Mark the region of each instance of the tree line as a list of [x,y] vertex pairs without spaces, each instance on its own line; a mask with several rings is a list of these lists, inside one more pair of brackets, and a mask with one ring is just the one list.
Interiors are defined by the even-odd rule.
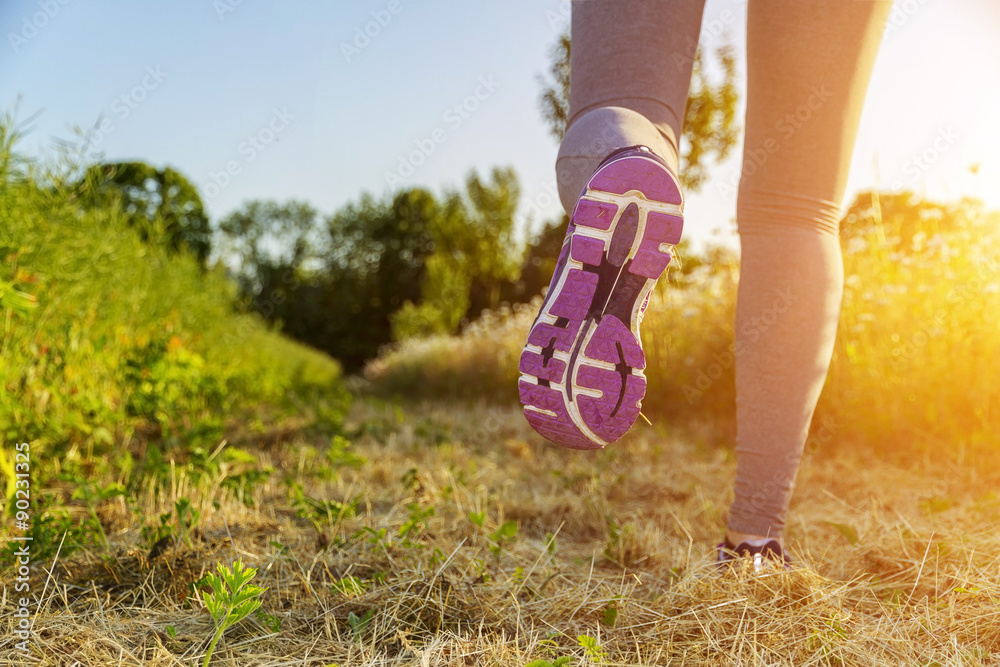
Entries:
[[[517,177],[510,167],[494,167],[486,176],[472,170],[461,186],[436,194],[418,186],[377,198],[367,193],[326,217],[305,201],[250,200],[213,225],[196,188],[178,171],[134,161],[91,165],[82,178],[81,203],[94,206],[120,206],[144,239],[164,243],[174,251],[192,253],[205,267],[228,271],[238,289],[237,307],[256,311],[291,336],[337,357],[349,371],[358,369],[389,341],[438,333],[453,333],[484,310],[505,303],[525,302],[542,292],[552,274],[569,219],[549,221],[527,244],[516,244],[516,216],[521,192]],[[697,190],[706,179],[706,163],[724,159],[736,143],[738,129],[735,123],[735,62],[731,47],[725,45],[712,52],[722,76],[717,84],[709,79],[700,53],[696,57],[682,143],[682,181],[689,191]],[[562,138],[568,116],[571,41],[568,34],[559,37],[550,55],[549,77],[545,79],[539,105],[553,137]]]

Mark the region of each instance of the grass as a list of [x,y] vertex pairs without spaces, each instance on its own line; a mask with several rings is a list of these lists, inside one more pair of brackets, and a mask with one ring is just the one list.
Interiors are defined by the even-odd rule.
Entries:
[[[149,559],[139,530],[121,499],[100,508],[115,558],[88,550],[35,567],[33,584],[39,595],[34,659],[21,664],[53,665],[76,659],[88,664],[182,665],[201,660],[214,630],[212,619],[192,595],[192,586],[219,563],[240,560],[257,569],[264,615],[232,628],[217,645],[214,664],[267,665],[517,665],[569,656],[569,664],[990,665],[1000,656],[1000,543],[992,527],[1000,517],[997,477],[966,469],[910,468],[904,470],[863,454],[812,454],[805,464],[792,510],[788,543],[804,569],[755,577],[745,570],[723,575],[712,567],[713,546],[721,535],[734,465],[725,449],[647,429],[611,450],[594,454],[571,453],[543,443],[526,426],[516,408],[484,404],[458,410],[450,403],[422,403],[406,408],[367,400],[356,404],[345,427],[355,438],[354,452],[369,463],[323,473],[302,458],[316,443],[294,436],[280,446],[250,450],[262,462],[289,475],[311,497],[355,503],[354,516],[331,517],[320,528],[298,515],[279,474],[255,489],[249,506],[210,484],[179,477],[171,488],[140,497],[143,512],[152,516],[188,493],[203,513],[193,549],[178,541]],[[510,521],[517,527],[496,553],[498,529]]]
[[[10,124],[0,124],[0,296],[3,336],[0,340],[0,474],[6,486],[0,560],[5,615],[0,621],[0,665],[507,665],[993,665],[1000,659],[999,463],[995,459],[996,389],[988,369],[996,349],[994,274],[986,261],[997,246],[988,216],[971,208],[947,235],[864,237],[848,248],[848,295],[837,357],[818,420],[831,415],[840,426],[831,445],[807,448],[786,538],[802,569],[755,576],[746,571],[720,572],[711,564],[729,503],[734,464],[726,427],[732,392],[725,371],[691,401],[685,391],[728,347],[735,272],[725,261],[684,273],[658,293],[646,322],[651,384],[647,408],[653,420],[607,451],[578,454],[547,444],[530,430],[512,399],[517,357],[533,308],[493,313],[459,338],[404,342],[370,367],[368,389],[423,397],[406,402],[345,394],[335,362],[271,332],[254,316],[233,308],[233,290],[224,275],[141,239],[121,209],[81,207],[72,164],[46,168],[18,157]],[[30,565],[17,564],[18,500],[21,442],[30,448]],[[32,633],[24,651],[17,648],[21,606]],[[926,280],[930,271],[951,276],[950,282]]]
[[[336,385],[341,370],[331,358],[270,332],[260,317],[234,309],[235,290],[221,268],[205,269],[187,255],[170,253],[162,243],[143,241],[122,207],[89,208],[80,204],[88,185],[77,180],[81,170],[70,162],[49,166],[25,160],[14,151],[18,134],[9,120],[0,124],[0,248],[0,297],[5,301],[0,324],[0,436],[5,454],[10,442],[31,442],[36,456],[50,455],[70,464],[107,453],[123,442],[153,440],[167,448],[201,442],[213,448],[227,425],[223,416],[247,410],[259,413],[259,403],[268,403],[290,416],[302,411],[288,395],[322,392]],[[0,458],[5,480],[11,482],[11,461]]]
[[[943,452],[972,466],[997,464],[996,432],[1000,431],[1000,387],[995,372],[1000,355],[1000,212],[989,212],[973,201],[965,200],[947,206],[913,201],[878,225],[870,216],[854,223],[844,242],[846,283],[838,336],[828,379],[813,422],[815,430],[832,423],[837,447],[866,448],[887,457],[938,456]],[[716,249],[714,261],[687,271],[675,271],[654,290],[642,327],[648,385],[642,411],[655,423],[712,423],[730,441],[735,431],[735,400],[732,346],[738,262],[730,253]],[[414,395],[461,399],[478,396],[516,401],[518,357],[540,301],[504,310],[471,324],[456,340],[442,336],[404,342],[389,349],[367,367],[366,374],[375,391],[386,395]]]

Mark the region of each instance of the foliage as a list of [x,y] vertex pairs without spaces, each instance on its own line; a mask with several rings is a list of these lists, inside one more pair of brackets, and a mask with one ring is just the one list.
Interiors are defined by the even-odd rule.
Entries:
[[[993,435],[1000,426],[1000,391],[989,370],[1000,352],[994,313],[1000,311],[1000,215],[971,200],[947,203],[929,202],[907,192],[890,195],[862,193],[848,210],[843,222],[845,288],[839,332],[829,376],[814,418],[808,446],[811,450],[846,442],[858,443],[884,454],[911,455],[915,452],[961,451],[966,461],[994,459]],[[730,442],[735,430],[733,330],[739,265],[730,250],[711,249],[699,256],[685,254],[683,267],[656,288],[642,325],[648,386],[642,410],[657,426],[710,423],[723,440]],[[377,392],[470,399],[480,397],[516,399],[518,358],[538,305],[494,311],[456,337],[435,336],[388,350],[366,368]]]
[[92,208],[120,207],[130,224],[136,226],[144,240],[159,239],[172,251],[179,252],[184,249],[194,254],[201,263],[205,262],[211,250],[211,230],[201,197],[192,183],[182,174],[170,167],[159,169],[141,162],[98,163],[87,169],[77,186],[82,203]]
[[256,577],[257,569],[245,566],[241,560],[236,560],[230,568],[221,563],[217,565],[218,574],[209,573],[200,582],[210,587],[213,592],[204,594],[203,600],[216,625],[216,630],[206,652],[202,665],[207,667],[217,643],[227,629],[250,615],[261,606],[260,597],[267,589],[248,583]]
[[366,194],[320,222],[316,211],[302,202],[251,201],[219,223],[221,255],[238,280],[247,308],[282,326],[282,332],[339,358],[349,370],[357,369],[388,342],[436,333],[454,333],[469,314],[499,304],[508,285],[517,278],[519,258],[513,239],[519,187],[513,170],[496,168],[485,179],[473,170],[461,190],[447,190],[439,197],[421,188],[402,191],[380,200]]
[[[343,419],[344,393],[338,382],[340,368],[332,359],[269,331],[260,317],[233,313],[234,289],[222,270],[205,270],[196,254],[150,241],[136,221],[144,194],[114,195],[72,163],[49,165],[25,159],[13,150],[18,133],[8,117],[0,127],[0,217],[0,323],[0,444],[5,452],[12,442],[30,442],[32,456],[47,463],[32,469],[33,489],[56,483],[86,507],[86,514],[66,513],[53,501],[38,503],[29,533],[38,554],[95,545],[107,552],[108,542],[99,514],[108,499],[120,494],[129,508],[145,480],[162,489],[172,472],[198,479],[205,476],[243,496],[271,472],[253,461],[236,461],[233,447],[212,458],[230,422],[263,404],[315,418],[334,431]],[[0,466],[0,479],[9,490],[15,482],[9,466]],[[161,540],[171,529],[153,525],[146,533]],[[156,209],[151,227],[162,229],[170,226]],[[97,485],[93,477],[111,473],[113,477]]]
[[218,224],[220,255],[226,259],[241,287],[241,293],[250,298],[255,309],[268,317],[272,316],[270,302],[287,299],[294,277],[322,253],[322,242],[317,232],[318,212],[306,202],[294,200],[282,203],[266,200],[247,201]]

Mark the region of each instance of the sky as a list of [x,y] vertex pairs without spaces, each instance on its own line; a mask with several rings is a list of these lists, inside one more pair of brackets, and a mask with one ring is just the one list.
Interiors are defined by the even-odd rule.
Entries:
[[[567,0],[301,0],[155,0],[146,2],[61,0],[0,1],[0,110],[13,111],[22,123],[37,115],[19,149],[30,155],[54,157],[56,142],[81,142],[73,127],[90,130],[89,159],[138,160],[178,169],[199,187],[213,222],[252,199],[304,199],[328,215],[366,192],[383,197],[396,188],[423,186],[435,192],[460,186],[472,168],[484,174],[495,166],[513,166],[522,183],[521,219],[529,232],[562,213],[555,192],[554,164],[557,148],[539,112],[540,77],[547,72],[554,41],[570,25]],[[913,189],[937,200],[973,195],[1000,209],[1000,1],[995,0],[897,0],[869,90],[844,203],[871,186]],[[741,147],[712,170],[712,179],[687,198],[685,235],[698,246],[708,242],[734,243],[735,195],[725,186],[740,173]],[[740,118],[744,99],[746,0],[708,0],[703,24],[702,47],[730,40],[739,54]]]

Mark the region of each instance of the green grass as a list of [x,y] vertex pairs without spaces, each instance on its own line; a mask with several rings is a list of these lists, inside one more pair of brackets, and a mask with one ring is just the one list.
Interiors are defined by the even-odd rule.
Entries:
[[[161,461],[189,462],[201,449],[210,452],[225,438],[240,439],[290,420],[303,427],[306,421],[336,423],[346,400],[335,360],[270,331],[261,318],[235,308],[235,290],[221,267],[204,270],[192,256],[168,252],[157,240],[143,241],[121,207],[89,208],[80,205],[86,184],[77,183],[78,168],[66,163],[50,165],[26,160],[16,152],[17,134],[8,120],[0,128],[0,312],[0,474],[9,501],[15,490],[13,443],[30,442],[35,490],[55,480],[71,480],[71,487],[97,470],[107,469],[124,479],[132,470]],[[136,474],[132,491],[141,484]]]

